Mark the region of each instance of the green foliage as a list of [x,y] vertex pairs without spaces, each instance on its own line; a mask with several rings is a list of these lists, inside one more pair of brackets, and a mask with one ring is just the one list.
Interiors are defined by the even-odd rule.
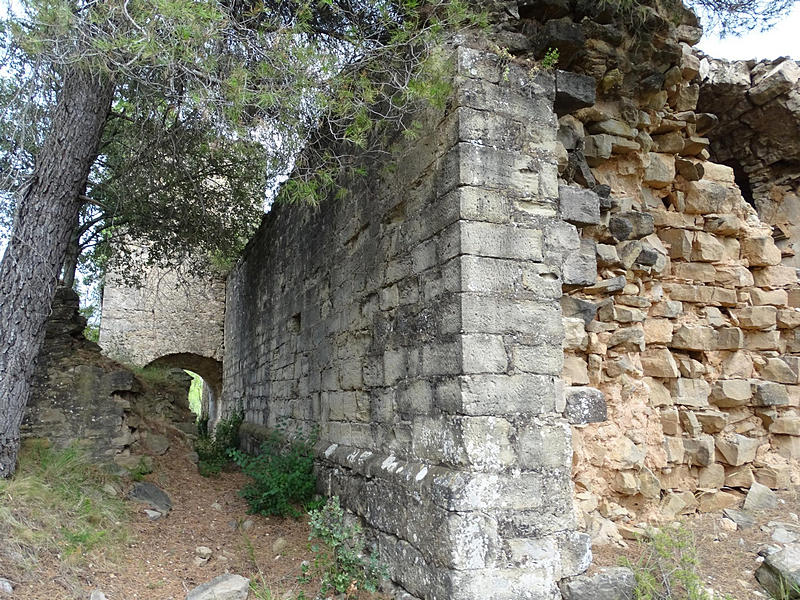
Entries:
[[633,570],[636,578],[635,600],[712,600],[712,597],[705,588],[697,571],[699,560],[691,532],[682,527],[648,531],[645,548],[642,555],[635,564],[625,559],[624,564]]
[[278,429],[271,432],[261,446],[258,454],[252,456],[239,451],[232,451],[230,454],[234,461],[253,480],[241,490],[240,494],[248,503],[250,512],[266,515],[288,515],[297,516],[301,514],[297,507],[308,502],[313,498],[316,482],[313,472],[314,457],[313,446],[316,436],[305,436],[301,434],[289,435],[280,424]]
[[188,401],[190,409],[199,418],[202,412],[202,403],[203,387],[204,383],[202,377],[193,372],[187,370],[186,373],[192,377],[192,380],[188,394]]
[[360,591],[374,592],[382,579],[386,578],[386,567],[381,565],[374,555],[365,556],[365,543],[362,529],[357,523],[348,523],[338,498],[334,496],[328,500],[321,509],[310,512],[312,549],[314,558],[310,565],[304,565],[300,581],[306,583],[318,578],[320,582],[320,594],[334,593],[344,594],[346,598],[357,598]]
[[243,421],[243,414],[240,410],[221,420],[217,424],[213,434],[208,429],[208,415],[202,415],[198,420],[198,437],[195,441],[194,447],[199,457],[198,468],[200,474],[206,477],[218,474],[230,461],[230,454],[238,447],[240,426]]
[[[341,197],[337,183],[354,151],[378,150],[381,129],[403,128],[403,117],[419,103],[442,103],[448,89],[432,58],[435,47],[467,28],[486,26],[487,16],[463,0],[352,2],[348,0],[261,1],[255,4],[217,1],[131,0],[124,2],[90,2],[77,9],[73,0],[33,0],[17,5],[0,20],[0,196],[0,222],[7,221],[14,210],[14,196],[33,171],[36,156],[44,143],[65,71],[82,68],[115,82],[115,97],[85,193],[86,203],[77,233],[81,249],[81,269],[97,281],[112,259],[118,271],[134,282],[143,265],[180,266],[195,273],[231,265],[260,220],[266,200],[274,194],[291,169],[294,177],[281,194],[282,200],[317,203],[326,198]],[[132,252],[131,239],[147,247],[147,252]]]
[[134,468],[129,469],[129,473],[133,481],[142,481],[145,475],[152,472],[152,467],[144,457],[142,457]]
[[93,551],[97,550],[108,556],[112,556],[123,547],[128,538],[128,532],[125,525],[129,519],[129,507],[121,498],[110,494],[107,486],[116,484],[118,479],[91,463],[83,452],[76,446],[61,450],[53,449],[39,441],[22,446],[19,467],[14,477],[0,481],[0,529],[0,562],[9,570],[5,575],[24,577],[26,571],[35,573],[37,562],[46,555],[60,556],[64,562],[63,576],[70,570],[68,563],[78,566],[91,559]]
[[548,48],[546,53],[541,62],[542,68],[549,70],[555,69],[556,65],[557,66],[560,55],[558,48]]

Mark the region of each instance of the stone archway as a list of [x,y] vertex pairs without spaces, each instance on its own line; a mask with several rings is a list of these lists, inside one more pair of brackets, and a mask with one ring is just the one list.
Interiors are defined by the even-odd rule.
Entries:
[[148,363],[146,367],[176,368],[191,371],[202,377],[205,384],[203,398],[203,412],[208,414],[214,423],[217,419],[218,399],[221,395],[222,387],[222,362],[213,358],[192,353],[175,353],[162,356]]

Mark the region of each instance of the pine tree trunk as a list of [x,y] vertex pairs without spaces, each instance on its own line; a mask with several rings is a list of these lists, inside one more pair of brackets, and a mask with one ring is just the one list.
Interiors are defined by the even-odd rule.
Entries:
[[61,285],[70,289],[74,287],[77,265],[80,254],[80,234],[78,228],[75,229],[70,237],[65,256]]
[[110,82],[80,70],[71,70],[65,76],[48,137],[37,158],[35,170],[17,205],[11,237],[0,267],[0,477],[9,477],[15,470],[20,438],[19,431],[30,390],[36,359],[43,340],[46,323],[70,238],[77,224],[81,202],[78,197],[83,193],[91,166],[96,159],[101,138],[112,100],[114,88]]

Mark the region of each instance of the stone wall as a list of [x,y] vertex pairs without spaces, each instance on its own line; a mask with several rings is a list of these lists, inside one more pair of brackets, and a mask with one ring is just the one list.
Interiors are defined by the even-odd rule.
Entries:
[[[733,168],[710,161],[709,137],[719,117],[698,110],[702,64],[691,46],[700,36],[691,20],[677,27],[662,23],[647,43],[650,54],[642,54],[641,43],[616,24],[588,19],[573,23],[574,14],[558,18],[539,12],[530,14],[530,28],[554,37],[559,30],[577,32],[571,68],[585,75],[581,87],[599,92],[596,104],[559,110],[559,175],[571,186],[562,190],[562,214],[582,231],[581,251],[597,257],[597,277],[564,288],[564,383],[602,392],[607,398],[608,421],[575,427],[573,460],[579,518],[597,543],[637,532],[633,524],[649,518],[672,519],[681,514],[717,510],[737,503],[754,480],[778,489],[798,480],[800,451],[800,343],[800,294],[795,269],[781,264],[782,253],[773,240],[772,229],[742,196]],[[762,153],[757,130],[745,138],[764,164],[772,159]],[[737,140],[735,129],[728,129],[728,139]],[[609,45],[610,36],[619,38],[615,48]]]
[[[575,532],[570,466],[571,446],[561,381],[563,331],[559,305],[562,264],[580,245],[576,229],[559,218],[552,75],[504,65],[495,57],[462,47],[457,54],[456,94],[445,112],[425,115],[425,135],[401,148],[386,165],[370,166],[370,176],[346,181],[347,199],[326,201],[317,209],[280,205],[269,214],[229,278],[225,331],[224,398],[228,408],[243,406],[247,421],[272,427],[286,419],[291,427],[318,428],[320,488],[336,495],[369,526],[394,581],[414,597],[430,599],[559,599],[556,581],[585,570],[589,561],[587,537]],[[567,411],[579,419],[580,406]]]
[[223,332],[225,308],[225,279],[210,276],[202,278],[175,271],[151,268],[144,275],[140,286],[129,285],[112,270],[107,276],[103,291],[102,314],[99,343],[106,355],[127,364],[142,367],[155,363],[162,366],[188,369],[200,374],[217,397],[221,390],[221,363],[223,356]]
[[711,150],[716,161],[732,166],[746,199],[755,206],[762,220],[773,226],[773,235],[784,255],[783,264],[800,268],[800,65],[786,58],[773,61],[724,61],[704,57],[701,64],[700,110],[716,113],[720,119],[719,125],[710,132]]

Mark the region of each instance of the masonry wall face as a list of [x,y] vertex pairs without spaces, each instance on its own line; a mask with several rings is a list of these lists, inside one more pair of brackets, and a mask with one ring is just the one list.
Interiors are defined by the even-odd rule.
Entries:
[[170,366],[192,369],[210,380],[219,379],[219,374],[214,372],[214,364],[223,361],[223,331],[225,307],[225,284],[224,279],[192,277],[176,271],[153,268],[145,274],[141,287],[128,286],[112,270],[104,287],[101,325],[99,342],[105,354],[117,360],[137,366],[145,366],[154,361],[170,355],[183,355],[183,360]]
[[552,76],[503,68],[489,56],[462,47],[458,52],[454,99],[445,112],[425,114],[426,135],[405,145],[392,164],[350,183],[346,200],[325,202],[317,209],[281,206],[268,216],[229,279],[225,332],[224,401],[227,409],[242,405],[248,422],[274,426],[282,420],[306,429],[318,426],[320,485],[366,521],[394,580],[414,597],[430,599],[558,599],[557,580],[585,571],[590,559],[587,536],[576,533],[572,503],[570,426],[563,416],[561,295],[563,258],[580,245],[576,229],[559,219]]

